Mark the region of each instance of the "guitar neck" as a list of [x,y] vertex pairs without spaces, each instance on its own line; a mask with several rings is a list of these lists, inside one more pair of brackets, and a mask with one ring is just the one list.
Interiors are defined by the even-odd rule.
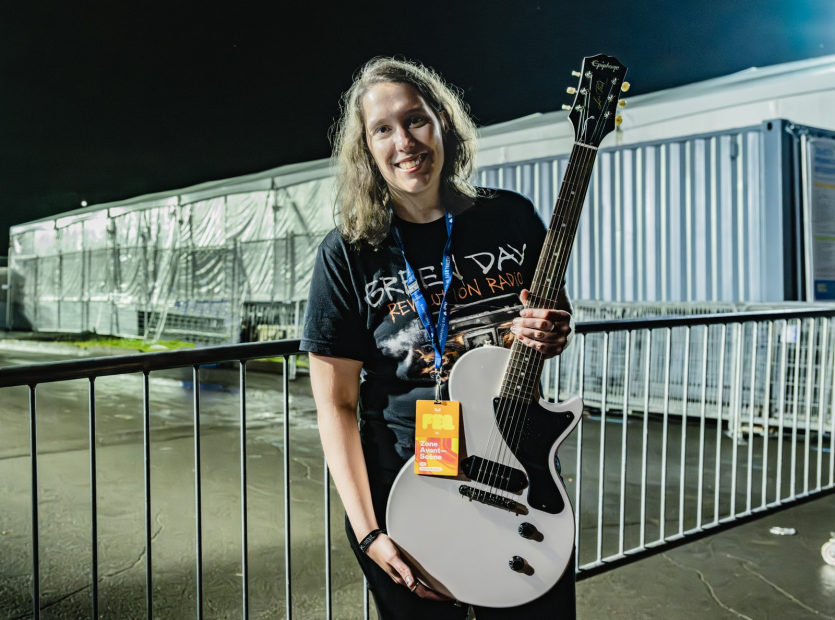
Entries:
[[[628,90],[629,84],[623,81],[627,70],[616,58],[600,54],[584,59],[581,71],[572,73],[580,79],[577,88],[567,89],[575,98],[573,104],[563,106],[574,129],[575,140],[534,277],[527,302],[527,308],[553,309],[557,307],[558,297],[563,282],[598,148],[601,142],[623,119],[615,113],[626,104],[619,100],[619,93]],[[544,364],[541,353],[515,339],[511,347],[511,353],[499,396],[529,402],[537,399],[540,378]]]
[[[591,177],[597,149],[580,143],[575,143],[572,151],[533,279],[527,304],[528,308],[553,309],[557,307],[557,300],[565,275],[583,205]],[[502,384],[500,395],[506,398],[512,398],[530,402],[537,398],[539,383],[544,364],[542,354],[514,339],[509,362]]]

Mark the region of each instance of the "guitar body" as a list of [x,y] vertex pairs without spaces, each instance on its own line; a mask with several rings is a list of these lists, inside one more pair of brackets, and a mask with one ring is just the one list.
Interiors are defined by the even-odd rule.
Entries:
[[[557,405],[543,400],[528,405],[527,415],[521,415],[514,426],[519,445],[511,452],[496,422],[495,404],[511,352],[500,347],[483,347],[468,352],[456,362],[450,376],[450,399],[461,402],[461,457],[475,456],[487,459],[501,455],[501,463],[525,474],[529,485],[521,490],[499,490],[459,472],[456,478],[414,474],[414,458],[405,464],[394,483],[387,507],[387,531],[415,569],[418,578],[429,587],[466,603],[492,607],[509,607],[524,604],[544,594],[554,586],[568,566],[575,539],[574,513],[554,463],[558,447],[579,421],[583,403],[577,396]],[[489,492],[517,503],[517,510],[510,510],[461,495],[462,485],[478,492]],[[535,533],[528,539],[519,534],[519,527],[524,523],[532,525]],[[511,569],[508,561],[517,556],[527,564],[522,570]]]

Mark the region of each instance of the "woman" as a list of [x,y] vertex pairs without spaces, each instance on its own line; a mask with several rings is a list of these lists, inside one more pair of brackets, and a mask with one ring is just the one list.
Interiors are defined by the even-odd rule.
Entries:
[[[515,338],[541,351],[548,358],[562,353],[571,332],[571,306],[563,287],[558,310],[519,310],[518,295],[524,302],[546,232],[530,200],[512,192],[479,190],[471,185],[476,147],[475,128],[458,96],[432,71],[420,65],[382,57],[366,64],[345,96],[333,151],[338,165],[339,224],[320,245],[313,276],[301,348],[310,353],[311,380],[324,451],[346,511],[346,533],[371,587],[381,619],[465,619],[467,610],[418,583],[384,530],[386,500],[395,476],[414,451],[415,400],[434,398],[436,381],[443,387],[454,360],[469,348],[488,342],[507,345]],[[553,590],[540,599],[517,609],[476,608],[477,618],[574,618],[574,565]],[[442,304],[449,308],[449,339],[437,354],[420,314],[420,306],[407,293],[408,262],[435,321]],[[442,277],[441,257],[451,266],[452,277]],[[360,430],[355,417],[359,404]]]

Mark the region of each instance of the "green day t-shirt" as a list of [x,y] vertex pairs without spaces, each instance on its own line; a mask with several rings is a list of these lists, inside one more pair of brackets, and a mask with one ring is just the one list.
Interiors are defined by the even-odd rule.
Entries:
[[[357,360],[363,363],[360,403],[361,435],[368,468],[380,468],[393,476],[413,453],[416,400],[434,398],[434,349],[407,290],[404,258],[390,233],[377,249],[366,246],[358,250],[331,230],[319,247],[311,284],[301,343],[302,351]],[[512,343],[511,322],[523,308],[518,296],[522,289],[530,287],[547,230],[530,200],[513,192],[494,189],[455,218],[452,236],[453,276],[447,297],[450,314],[449,334],[443,357],[442,379],[445,385],[451,369],[464,352],[485,344],[508,346]],[[444,217],[422,225],[398,220],[402,231],[406,255],[436,322],[443,291],[441,264],[447,233]]]

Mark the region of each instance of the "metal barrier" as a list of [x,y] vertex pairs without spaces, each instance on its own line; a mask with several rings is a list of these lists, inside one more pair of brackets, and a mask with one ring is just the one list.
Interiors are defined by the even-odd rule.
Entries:
[[[576,543],[578,580],[647,554],[654,549],[807,496],[832,490],[835,485],[835,383],[834,308],[580,323],[570,355],[554,361],[544,379],[545,393],[567,395],[566,383],[591,404],[573,436],[561,448],[562,474],[573,500],[578,523]],[[267,357],[283,357],[283,414],[285,618],[292,618],[290,487],[290,357],[298,352],[299,341],[290,340],[0,368],[0,387],[28,386],[31,495],[33,618],[40,619],[41,601],[38,476],[38,384],[83,379],[88,381],[92,604],[94,617],[99,617],[96,416],[96,378],[141,372],[143,389],[145,588],[146,617],[153,618],[150,372],[191,366],[193,381],[196,600],[198,619],[204,616],[201,444],[200,366],[230,361],[239,363],[239,389],[242,615],[250,617],[247,504],[247,361]],[[332,618],[330,515],[326,508],[324,521],[325,555],[325,618]],[[682,330],[684,352],[680,371],[671,367],[674,330]],[[656,407],[652,403],[651,375],[657,364],[663,370],[663,391]],[[609,371],[619,349],[625,371],[619,378]],[[324,505],[330,507],[330,478],[324,464]],[[791,325],[807,326],[794,342],[786,336]],[[371,609],[366,587],[362,600],[366,619]],[[743,365],[743,349],[752,350],[750,367]],[[619,438],[606,431],[612,423],[620,424]],[[678,523],[670,532],[668,521]],[[672,438],[677,425],[680,437]],[[630,433],[632,423],[641,427]]]
[[[666,543],[688,537],[835,487],[835,335],[832,323],[835,309],[830,308],[579,323],[577,341],[552,366],[545,381],[545,395],[582,395],[588,412],[571,439],[561,448],[562,474],[569,484],[578,518],[576,558],[580,578],[595,574]],[[612,422],[620,425],[619,442],[606,435]],[[640,424],[640,431],[628,432],[632,424]],[[589,450],[597,462],[586,462]],[[594,505],[586,507],[589,495]]]
[[[671,381],[673,388],[681,389],[685,350],[690,354],[692,367],[700,367],[703,355],[701,346],[687,347],[687,338],[694,338],[702,344],[707,338],[708,358],[715,362],[706,366],[707,416],[716,417],[718,399],[722,398],[724,407],[730,407],[731,375],[725,375],[720,388],[718,374],[719,347],[724,346],[726,356],[731,355],[732,340],[724,338],[719,325],[692,333],[682,328],[673,328],[671,335],[671,357],[668,361],[662,356],[652,356],[649,372],[650,412],[662,413],[664,408],[665,370],[668,364],[671,369]],[[791,311],[795,312],[817,308],[834,309],[831,304],[812,304],[797,302],[784,302],[779,304],[718,302],[658,303],[625,303],[590,301],[581,301],[575,304],[575,317],[582,322],[701,315],[722,313]],[[788,355],[788,381],[785,389],[791,392],[795,366],[800,375],[806,377],[808,359],[818,360],[828,343],[824,333],[814,321],[793,320],[782,322],[773,336],[777,344],[785,342],[791,349],[794,344],[801,348],[800,355]],[[599,407],[601,402],[601,339],[589,341],[587,355],[588,369],[584,378],[584,398],[587,406]],[[623,398],[626,358],[623,343],[612,346],[607,364],[610,382],[608,389],[609,398]],[[746,369],[755,364],[755,376],[764,377],[767,365],[777,363],[776,359],[768,359],[766,353],[766,323],[758,327],[759,347],[745,347],[742,351],[742,367]],[[577,371],[578,349],[568,349],[562,360],[561,386],[564,397],[577,392],[579,378]],[[629,380],[631,408],[641,410],[641,367],[632,367]],[[688,391],[691,397],[688,407],[698,407],[692,396],[699,393],[703,379],[702,375],[690,372]],[[813,424],[818,411],[820,396],[828,403],[829,394],[823,395],[815,388],[810,395]],[[646,346],[644,333],[640,330],[632,339],[633,357]],[[673,398],[668,404],[671,413],[681,414],[682,400]],[[755,384],[755,400],[762,403],[765,380]],[[798,408],[805,411],[806,391],[800,390]],[[753,324],[746,326],[747,338],[755,337]],[[743,395],[747,404],[751,394],[746,391]],[[773,347],[771,354],[776,356],[778,349]]]
[[[157,353],[77,360],[0,369],[0,387],[29,386],[29,404],[32,544],[32,573],[33,619],[40,619],[40,570],[38,473],[37,386],[44,383],[84,379],[89,381],[90,480],[92,529],[91,536],[92,609],[94,618],[98,618],[98,532],[96,442],[96,379],[105,376],[143,373],[143,421],[145,528],[145,582],[147,619],[152,620],[153,601],[152,550],[150,418],[150,373],[167,369],[193,367],[194,394],[193,402],[195,494],[197,618],[203,618],[203,559],[201,481],[200,408],[199,370],[201,366],[232,361],[240,363],[240,421],[242,536],[243,616],[249,618],[246,433],[246,364],[248,360],[282,356],[283,411],[284,421],[284,506],[285,522],[286,618],[292,618],[290,563],[289,465],[290,357],[299,352],[299,340],[230,345]],[[328,597],[328,615],[330,619],[330,571],[326,573]],[[330,549],[330,527],[325,532],[327,549]],[[325,503],[329,502],[329,485],[325,484]]]

